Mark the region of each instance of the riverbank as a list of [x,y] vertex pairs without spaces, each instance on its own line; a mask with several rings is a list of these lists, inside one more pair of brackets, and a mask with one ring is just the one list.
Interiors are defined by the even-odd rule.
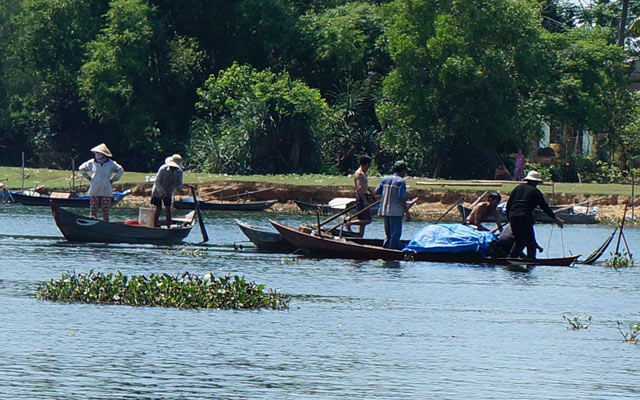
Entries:
[[[200,196],[205,200],[213,200],[220,196],[226,197],[259,190],[272,189],[255,194],[251,199],[260,200],[278,199],[278,203],[268,211],[300,213],[294,199],[323,204],[336,197],[353,197],[353,178],[349,176],[338,176],[317,174],[255,175],[236,175],[201,173],[186,171],[185,183],[197,186]],[[486,191],[498,191],[505,200],[517,183],[508,181],[468,180],[464,181],[434,180],[423,177],[407,177],[408,197],[419,197],[418,203],[411,209],[413,217],[420,220],[436,220],[458,200],[464,197],[464,201],[468,206]],[[578,204],[599,207],[598,222],[613,223],[620,220],[624,212],[625,203],[629,204],[628,216],[635,215],[635,209],[640,203],[631,184],[566,183],[558,182],[544,185],[540,188],[552,204]],[[73,174],[68,170],[25,168],[9,167],[0,167],[0,179],[9,189],[32,188],[43,185],[45,191],[75,189],[82,193],[86,188],[86,183],[77,172]],[[136,172],[127,171],[114,187],[118,190],[132,189],[132,195],[125,198],[120,207],[139,207],[148,204],[154,173]],[[443,220],[457,221],[459,217],[456,210],[451,210]],[[369,176],[369,183],[373,188],[380,180],[380,176]],[[187,190],[182,190],[177,197],[191,196]],[[216,191],[215,196],[204,195]]]

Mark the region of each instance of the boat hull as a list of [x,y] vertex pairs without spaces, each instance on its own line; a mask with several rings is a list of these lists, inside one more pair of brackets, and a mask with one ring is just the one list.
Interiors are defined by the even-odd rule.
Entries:
[[[596,221],[596,213],[577,213],[562,211],[556,213],[556,215],[563,220],[565,224],[594,224]],[[537,209],[533,211],[533,216],[536,223],[553,223],[553,220],[541,210]],[[458,210],[463,220],[471,213],[471,209],[458,205]],[[506,215],[500,213],[501,222],[503,223],[508,222]],[[486,222],[495,222],[494,217],[489,217]]]
[[61,208],[55,203],[51,201],[51,206],[56,225],[67,240],[73,242],[129,243],[134,244],[177,244],[182,242],[189,234],[193,226],[193,219],[185,226],[168,229],[164,228],[155,228],[137,225],[130,225],[120,222],[107,222],[81,216]]
[[236,219],[235,222],[247,238],[259,249],[264,251],[283,252],[289,252],[293,251],[297,248],[282,237],[277,231],[268,229],[250,224]]
[[[503,265],[512,265],[517,262],[521,263],[523,261],[509,258],[495,258],[483,257],[479,254],[474,252],[456,253],[409,253],[398,250],[388,249],[378,246],[359,243],[355,240],[343,239],[339,240],[326,236],[319,236],[299,231],[298,229],[281,224],[270,219],[271,223],[284,239],[292,243],[295,247],[304,250],[314,256],[330,258],[341,258],[365,260],[375,260],[400,261],[399,260],[456,263]],[[526,261],[526,265],[537,265],[570,266],[576,261],[579,255],[569,257],[531,260]]]
[[[247,211],[263,211],[274,205],[278,200],[269,200],[267,201],[253,201],[241,203],[237,203],[231,202],[227,203],[219,202],[220,203],[198,201],[198,203],[200,210],[225,211],[236,211],[240,212]],[[175,202],[174,203],[174,208],[177,209],[194,210],[194,201],[184,201],[180,200]]]
[[[90,198],[87,196],[83,196],[72,198],[53,198],[49,196],[38,196],[28,195],[17,192],[9,192],[9,194],[11,201],[17,203],[28,206],[50,206],[51,201],[53,201],[58,205],[62,207],[79,208],[89,208],[90,204]],[[128,194],[130,193],[130,189],[122,192],[114,193],[112,197],[112,205],[116,204]]]

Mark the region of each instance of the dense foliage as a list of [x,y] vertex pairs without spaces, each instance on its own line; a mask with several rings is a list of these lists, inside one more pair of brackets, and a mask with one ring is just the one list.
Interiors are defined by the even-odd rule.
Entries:
[[191,308],[242,309],[287,309],[289,300],[278,292],[264,292],[264,285],[248,282],[244,278],[224,276],[216,278],[209,274],[201,277],[187,273],[177,276],[166,274],[152,274],[148,277],[144,276],[126,276],[119,272],[105,274],[91,270],[86,274],[72,272],[63,274],[59,280],[52,280],[41,285],[37,295],[38,299],[55,301],[138,306],[147,306]]
[[246,173],[297,172],[347,172],[355,169],[358,155],[371,154],[383,173],[400,157],[409,161],[413,174],[461,178],[492,176],[497,154],[505,160],[519,148],[533,148],[543,121],[564,132],[590,130],[598,140],[597,160],[626,169],[640,162],[638,97],[628,88],[629,58],[638,52],[640,0],[628,0],[627,15],[622,15],[622,0],[567,1],[561,0],[285,0],[5,0],[0,3],[0,153],[0,165],[18,165],[23,151],[30,166],[71,167],[71,160],[82,161],[90,157],[88,149],[105,141],[126,170],[155,170],[168,154],[182,153],[190,167],[204,171]]

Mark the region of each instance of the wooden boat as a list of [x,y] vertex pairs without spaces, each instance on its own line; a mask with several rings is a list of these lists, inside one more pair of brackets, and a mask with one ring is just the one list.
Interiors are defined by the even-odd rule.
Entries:
[[[314,212],[318,211],[322,214],[327,214],[340,212],[355,204],[355,198],[336,198],[325,204],[321,204],[306,202],[299,200],[294,200],[295,202],[302,211],[309,211]],[[419,197],[415,197],[407,202],[408,207],[411,208],[417,201]],[[378,211],[379,206],[374,206],[371,210],[372,215],[376,215]]]
[[[90,203],[90,197],[85,195],[81,196],[73,192],[58,193],[54,192],[49,196],[45,195],[41,195],[31,191],[22,193],[18,192],[9,191],[9,195],[12,202],[18,203],[29,206],[49,206],[52,201],[63,207],[88,208]],[[112,194],[112,205],[117,203],[127,195],[131,193],[130,189]]]
[[[198,203],[200,210],[231,211],[237,211],[241,212],[248,211],[263,211],[274,205],[278,200],[255,201],[237,202],[206,202],[198,199]],[[194,210],[194,201],[190,198],[184,198],[174,202],[174,209],[181,209]]]
[[324,215],[339,212],[344,210],[344,207],[340,207],[334,206],[327,204],[322,204],[307,202],[299,200],[294,200],[296,204],[302,211],[306,211],[315,212],[317,211]]
[[266,251],[288,252],[295,251],[296,247],[284,239],[282,237],[279,232],[271,227],[262,227],[247,223],[236,219],[235,221],[238,226],[245,235],[258,249]]
[[[517,260],[512,258],[484,257],[475,252],[455,253],[408,253],[398,250],[382,248],[380,239],[374,246],[375,242],[355,239],[336,239],[330,236],[320,236],[302,232],[298,229],[281,224],[273,220],[269,221],[284,239],[290,242],[298,248],[304,250],[310,254],[319,257],[370,260],[398,260],[477,264],[504,265],[510,266],[516,263],[522,263],[522,260]],[[540,265],[563,266],[571,266],[580,255],[575,255],[570,257],[527,260],[526,264],[530,266]]]
[[56,201],[51,201],[51,207],[56,225],[67,240],[73,242],[92,242],[146,244],[176,244],[181,242],[187,237],[195,223],[195,211],[180,219],[173,219],[179,224],[172,225],[171,229],[163,228],[156,228],[122,222],[107,222],[78,215],[59,207]]
[[[594,224],[596,221],[596,217],[597,211],[585,207],[585,212],[577,212],[578,208],[570,206],[551,206],[551,208],[559,218],[563,219],[565,224]],[[553,223],[552,219],[541,210],[535,209],[533,212],[534,219],[536,223]],[[471,212],[470,208],[458,205],[458,210],[463,221]],[[506,215],[500,213],[501,217],[501,222],[508,222]],[[493,217],[489,217],[486,222],[494,222]],[[557,212],[554,210],[561,210]]]

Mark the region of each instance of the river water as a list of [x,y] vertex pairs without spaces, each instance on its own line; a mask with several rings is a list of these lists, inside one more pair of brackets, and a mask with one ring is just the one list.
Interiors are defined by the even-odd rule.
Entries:
[[[196,247],[201,235],[196,227],[187,239],[190,245],[175,248],[136,245],[68,244],[56,228],[48,208],[0,205],[0,340],[3,350],[0,359],[0,399],[42,399],[145,399],[150,398],[307,399],[522,399],[545,398],[619,399],[640,397],[639,345],[624,342],[615,322],[620,321],[626,333],[628,325],[640,321],[640,269],[613,270],[602,266],[538,267],[527,273],[510,272],[501,267],[438,263],[322,260],[277,254],[260,254],[250,249],[234,250],[233,243],[246,240],[234,223],[234,218],[265,225],[269,216],[291,224],[314,221],[315,217],[256,213],[252,214],[206,213],[205,220],[211,242],[205,247]],[[223,311],[54,303],[35,299],[38,283],[59,278],[65,270],[85,273],[91,269],[107,273],[119,271],[129,275],[158,273],[237,274],[292,296],[289,311]],[[568,226],[563,230],[546,225],[536,225],[538,240],[550,257],[590,252],[603,242],[612,229],[599,226]],[[632,251],[640,252],[640,231],[631,228],[624,230]],[[588,329],[570,330],[566,318],[593,318]],[[383,237],[381,220],[374,220],[366,235]],[[136,216],[136,210],[115,209],[111,219]],[[403,237],[408,238],[425,223],[406,223]],[[190,251],[205,248],[203,256]]]

